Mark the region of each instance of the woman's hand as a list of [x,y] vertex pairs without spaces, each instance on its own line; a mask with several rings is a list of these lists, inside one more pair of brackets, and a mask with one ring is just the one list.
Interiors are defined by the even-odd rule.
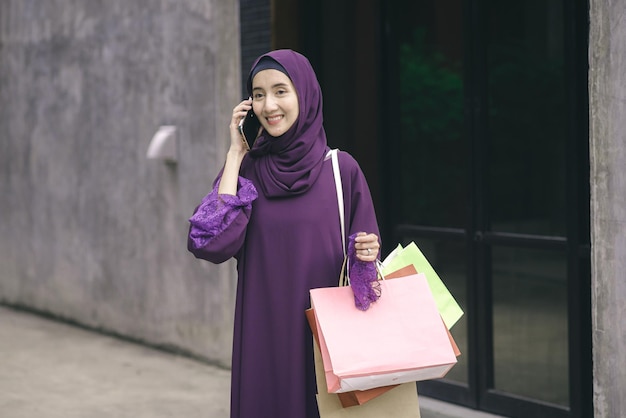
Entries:
[[355,238],[355,246],[357,258],[362,261],[366,261],[367,262],[376,260],[379,252],[380,246],[378,236],[372,233],[359,232]]
[[246,99],[237,105],[233,110],[231,121],[229,126],[231,141],[218,190],[218,194],[236,195],[238,186],[238,176],[242,161],[249,149],[240,132],[238,126],[241,119],[245,117],[247,113],[252,107],[252,99]]
[[239,129],[239,124],[243,118],[247,115],[248,111],[252,109],[252,98],[244,100],[236,106],[233,110],[231,121],[229,126],[230,128],[231,143],[229,152],[232,152],[241,154],[245,154],[249,149]]

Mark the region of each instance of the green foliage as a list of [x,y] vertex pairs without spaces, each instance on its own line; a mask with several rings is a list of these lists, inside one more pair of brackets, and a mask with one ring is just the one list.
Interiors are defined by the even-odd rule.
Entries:
[[463,105],[462,98],[463,82],[457,66],[453,63],[446,62],[445,58],[439,53],[428,51],[425,44],[425,31],[422,27],[414,31],[412,44],[402,44],[400,48],[401,117],[403,132],[403,140],[408,143],[418,141],[447,142],[457,140],[461,132],[463,117]]
[[442,54],[426,49],[425,29],[419,28],[414,31],[412,42],[400,45],[400,85],[401,153],[400,157],[402,191],[403,195],[402,221],[415,224],[428,225],[450,225],[463,219],[463,202],[465,198],[464,165],[464,154],[461,141],[463,125],[463,82],[458,64],[447,61]]

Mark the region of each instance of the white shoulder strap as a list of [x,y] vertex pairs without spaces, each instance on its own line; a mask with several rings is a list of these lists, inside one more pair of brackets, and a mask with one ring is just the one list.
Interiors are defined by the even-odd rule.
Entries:
[[338,159],[338,150],[334,149],[329,151],[331,158],[336,189],[340,222],[341,231],[341,235],[343,252],[345,258],[346,252],[345,230],[344,209],[343,190],[342,186],[342,182],[340,173]]

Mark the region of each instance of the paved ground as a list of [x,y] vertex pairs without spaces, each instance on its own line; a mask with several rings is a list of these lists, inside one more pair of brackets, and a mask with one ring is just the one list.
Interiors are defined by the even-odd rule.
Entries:
[[[230,372],[200,362],[61,323],[27,313],[0,306],[0,417],[5,418],[132,418],[160,418],[164,417],[189,418],[228,418]],[[422,418],[482,418],[495,417],[421,397]]]

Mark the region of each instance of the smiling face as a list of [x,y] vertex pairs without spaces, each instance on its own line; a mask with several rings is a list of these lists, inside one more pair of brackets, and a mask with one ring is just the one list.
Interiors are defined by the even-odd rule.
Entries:
[[269,135],[276,137],[282,135],[294,124],[298,117],[299,113],[298,95],[289,77],[280,71],[272,69],[268,69],[258,72],[252,81],[252,87],[253,109],[260,122]]

